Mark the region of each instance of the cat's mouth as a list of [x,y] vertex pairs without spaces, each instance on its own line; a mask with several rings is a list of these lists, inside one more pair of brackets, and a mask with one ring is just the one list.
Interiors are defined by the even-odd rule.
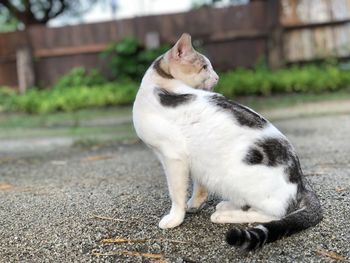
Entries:
[[199,89],[210,91],[213,91],[215,86],[216,86],[217,82],[218,81],[213,82],[207,81],[205,81],[196,87]]

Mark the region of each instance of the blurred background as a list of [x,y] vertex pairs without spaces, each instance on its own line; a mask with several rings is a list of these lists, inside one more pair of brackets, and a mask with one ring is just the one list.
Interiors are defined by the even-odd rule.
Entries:
[[259,111],[266,111],[291,107],[303,114],[303,104],[316,101],[335,101],[349,99],[350,73],[350,0],[179,0],[170,2],[161,0],[76,0],[0,0],[0,130],[1,150],[6,152],[17,148],[59,145],[96,145],[118,141],[132,141],[136,139],[131,123],[131,106],[144,72],[155,58],[171,47],[183,32],[191,33],[195,47],[209,57],[214,67],[220,74],[220,81],[215,90],[248,105]]

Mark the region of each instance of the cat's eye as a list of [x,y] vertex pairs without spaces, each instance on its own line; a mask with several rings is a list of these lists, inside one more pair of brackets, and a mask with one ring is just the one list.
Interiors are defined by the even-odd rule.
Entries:
[[208,67],[207,65],[203,65],[202,69],[206,70]]

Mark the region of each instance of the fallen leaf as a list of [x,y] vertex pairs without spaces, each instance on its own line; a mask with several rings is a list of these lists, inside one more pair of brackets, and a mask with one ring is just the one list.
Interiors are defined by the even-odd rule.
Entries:
[[126,222],[126,220],[122,219],[115,218],[102,216],[94,215],[93,214],[93,218],[98,219],[105,220],[118,221],[122,222]]
[[339,192],[343,192],[347,190],[347,187],[336,187],[335,191],[336,189],[336,192],[341,193]]
[[15,160],[14,158],[10,157],[1,157],[0,160],[0,164],[3,164],[8,163]]
[[60,166],[65,165],[66,165],[66,163],[68,162],[64,161],[55,160],[50,162],[52,163],[50,164]]
[[14,186],[8,183],[2,182],[0,182],[0,190],[7,190],[13,188]]
[[81,159],[84,161],[94,161],[105,160],[114,158],[112,156],[104,155],[99,155],[95,156],[91,156]]
[[342,261],[346,259],[342,256],[333,251],[328,251],[324,249],[320,249],[316,251],[317,254],[331,258],[335,260]]
[[163,257],[163,255],[161,254],[145,253],[140,252],[136,251],[123,251],[121,252],[123,255],[134,256],[140,256],[148,258],[157,259],[162,259]]
[[154,259],[149,262],[153,263],[169,263],[169,261],[163,258],[161,259]]
[[135,251],[128,251],[124,250],[126,251],[113,251],[104,253],[96,252],[92,252],[93,255],[98,257],[101,256],[111,256],[118,255],[135,256],[140,256],[152,259],[164,259],[164,256],[161,254],[146,253]]
[[172,243],[176,243],[185,244],[190,243],[186,241],[175,240],[169,239],[159,239],[159,241],[164,241]]
[[99,242],[106,244],[114,243],[118,244],[125,243],[143,243],[151,241],[155,242],[159,242],[163,241],[173,243],[178,243],[185,244],[190,242],[176,240],[168,239],[161,239],[163,238],[157,239],[136,239],[118,238],[111,238],[109,239],[103,239]]
[[117,244],[124,243],[144,243],[148,241],[147,239],[134,239],[136,240],[129,239],[119,238],[116,238],[112,239],[104,239],[99,242],[106,244],[117,243]]

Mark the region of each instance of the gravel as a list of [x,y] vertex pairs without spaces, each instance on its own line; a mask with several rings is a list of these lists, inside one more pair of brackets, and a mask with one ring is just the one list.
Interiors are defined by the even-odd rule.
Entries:
[[[350,204],[349,200],[350,184],[350,116],[344,115],[279,120],[276,125],[287,134],[299,152],[304,171],[320,197],[324,211],[324,219],[318,226],[265,246],[262,250],[246,253],[225,244],[224,235],[231,225],[219,225],[211,223],[209,219],[218,200],[212,197],[205,208],[198,213],[187,215],[184,223],[175,229],[161,230],[157,225],[160,219],[169,209],[170,205],[165,178],[160,166],[151,151],[141,144],[127,145],[111,145],[107,147],[90,149],[74,148],[59,148],[46,152],[31,151],[26,153],[0,154],[0,262],[177,262],[326,262],[338,259],[350,260]],[[102,239],[120,238],[136,240],[140,242],[120,244],[104,244]],[[136,252],[149,254],[142,256]],[[155,260],[152,256],[162,257]]]

